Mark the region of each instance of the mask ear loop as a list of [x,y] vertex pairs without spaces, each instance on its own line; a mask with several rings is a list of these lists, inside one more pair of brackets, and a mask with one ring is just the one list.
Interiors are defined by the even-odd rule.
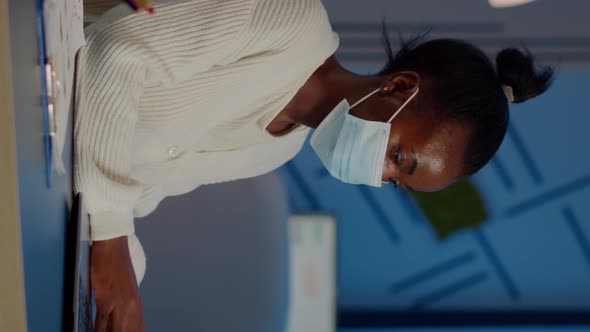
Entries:
[[419,88],[418,87],[414,93],[413,93],[411,97],[407,99],[397,111],[391,116],[387,122],[387,123],[391,123],[391,122],[404,108],[418,93],[419,92]]
[[377,89],[375,90],[364,97],[362,98],[350,107],[349,109],[351,109],[358,105],[367,99],[375,94],[381,90],[379,89]]

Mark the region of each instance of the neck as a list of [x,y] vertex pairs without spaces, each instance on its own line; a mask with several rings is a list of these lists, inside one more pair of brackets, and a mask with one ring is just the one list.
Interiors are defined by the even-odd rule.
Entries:
[[299,123],[312,128],[316,128],[335,106],[345,98],[351,105],[379,87],[384,78],[377,76],[364,76],[349,71],[340,65],[332,55],[323,65],[318,68],[299,91],[294,99],[293,111],[290,117],[293,122]]

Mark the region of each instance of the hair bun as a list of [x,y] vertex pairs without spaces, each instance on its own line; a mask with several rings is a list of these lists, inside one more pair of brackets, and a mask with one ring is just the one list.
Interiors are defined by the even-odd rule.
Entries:
[[554,71],[552,67],[541,67],[539,68],[535,65],[533,56],[527,50],[525,54],[518,49],[510,48],[501,51],[496,58],[496,63],[499,80],[501,84],[510,87],[513,93],[515,103],[520,103],[541,94],[547,90],[552,82]]

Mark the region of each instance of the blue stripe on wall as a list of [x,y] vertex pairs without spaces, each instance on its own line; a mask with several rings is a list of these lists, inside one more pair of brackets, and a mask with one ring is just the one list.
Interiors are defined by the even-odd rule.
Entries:
[[530,175],[536,184],[539,185],[543,184],[543,177],[539,169],[534,161],[521,136],[518,131],[513,124],[509,124],[507,131],[507,135],[512,138],[512,140]]
[[387,185],[392,192],[394,196],[402,202],[401,205],[405,212],[409,217],[413,223],[418,224],[423,224],[424,218],[419,209],[416,202],[411,198],[409,194],[397,188],[392,185]]
[[450,296],[463,290],[470,287],[480,283],[488,279],[488,274],[482,271],[455,282],[443,288],[429,294],[423,297],[418,299],[413,306],[413,310],[421,310],[425,307],[443,298]]
[[528,200],[518,204],[508,209],[507,209],[505,213],[506,217],[512,217],[544,204],[552,200],[571,193],[571,192],[582,189],[590,184],[590,175],[585,176],[558,187],[550,191]]
[[372,211],[384,232],[388,236],[392,242],[397,243],[400,241],[400,237],[398,233],[389,219],[386,213],[382,207],[367,186],[360,185],[356,187],[358,188],[366,203]]
[[322,210],[319,198],[317,197],[315,193],[309,186],[299,171],[291,161],[285,164],[285,167],[291,177],[292,177],[310,205],[311,210],[317,211]]
[[514,181],[508,172],[507,169],[503,163],[497,155],[490,161],[490,166],[495,170],[497,175],[507,191],[513,191],[515,187]]
[[585,258],[588,265],[590,268],[590,242],[580,224],[580,222],[571,207],[566,205],[562,209],[562,213],[564,216],[572,233],[575,238],[580,249]]
[[512,299],[516,301],[520,298],[520,293],[514,283],[493,247],[487,239],[482,230],[476,228],[473,233],[482,250],[487,257],[490,263],[494,268],[497,276]]
[[439,276],[445,273],[475,260],[476,256],[475,252],[469,251],[444,262],[436,265],[398,282],[392,285],[392,289],[393,293],[399,293],[420,283]]

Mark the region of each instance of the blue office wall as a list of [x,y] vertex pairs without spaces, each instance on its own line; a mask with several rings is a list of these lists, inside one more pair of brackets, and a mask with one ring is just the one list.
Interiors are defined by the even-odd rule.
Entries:
[[590,309],[590,148],[588,129],[590,114],[588,109],[587,88],[590,84],[590,72],[560,72],[553,87],[547,94],[523,104],[511,106],[511,124],[505,140],[494,160],[472,179],[481,192],[491,216],[480,228],[463,230],[444,240],[439,240],[421,212],[406,193],[389,187],[375,188],[343,184],[331,178],[325,171],[309,146],[280,170],[289,188],[291,203],[293,210],[318,210],[334,212],[338,219],[338,280],[339,306],[344,309],[351,308],[409,310],[456,309]]

